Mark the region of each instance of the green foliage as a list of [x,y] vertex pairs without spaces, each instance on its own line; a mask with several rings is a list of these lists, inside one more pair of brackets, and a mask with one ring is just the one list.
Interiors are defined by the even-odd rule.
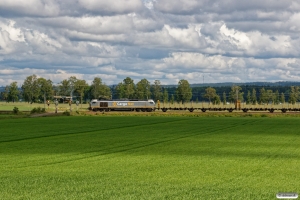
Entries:
[[124,82],[119,83],[116,87],[117,95],[118,93],[119,98],[134,98],[135,96],[135,85],[133,80],[129,77],[126,78],[122,81]]
[[162,91],[161,82],[159,80],[155,80],[154,83],[154,85],[152,85],[153,95],[154,102],[155,101],[160,100],[162,96]]
[[14,115],[15,114],[19,114],[20,112],[18,108],[19,107],[14,107],[13,110]]
[[38,114],[45,113],[46,112],[45,108],[37,107],[36,107],[31,110],[31,114]]
[[192,97],[192,90],[188,81],[183,79],[178,82],[178,86],[176,90],[176,100],[179,102],[185,103],[186,102],[190,101],[190,100]]
[[37,76],[34,74],[30,76],[29,76],[25,79],[23,84],[22,87],[22,92],[24,100],[28,102],[33,102],[37,101],[38,98],[40,94],[40,88],[38,82]]
[[280,101],[281,103],[285,103],[285,96],[283,92],[282,92],[280,97]]
[[167,89],[164,89],[163,96],[163,102],[166,103],[169,101],[169,95]]
[[69,110],[65,110],[63,113],[63,115],[68,116],[72,115],[71,114]]
[[226,105],[227,101],[226,94],[226,92],[223,92],[223,105]]
[[[298,191],[300,177],[295,174],[299,166],[299,118],[257,118],[253,116],[241,118],[235,117],[204,117],[200,119],[196,117],[108,117],[100,115],[92,117],[60,117],[25,119],[7,119],[1,120],[0,142],[0,161],[1,199],[59,199],[213,199],[274,199],[279,187],[283,191]],[[283,124],[289,124],[288,131]]]
[[298,99],[299,101],[299,87],[297,87],[291,86],[289,96],[289,103],[294,104],[295,104]]
[[39,98],[41,102],[45,102],[43,101],[46,100],[52,99],[53,93],[53,84],[51,80],[49,79],[47,80],[43,78],[39,78],[38,77],[37,82],[39,89],[40,93],[39,94]]
[[19,92],[17,84],[17,82],[14,82],[10,84],[9,87],[8,96],[8,100],[14,102],[18,101],[19,97]]
[[174,95],[172,93],[170,101],[172,103],[170,104],[174,104],[175,100]]
[[70,81],[68,79],[64,79],[64,80],[60,82],[59,89],[59,94],[61,95],[70,96],[71,88],[72,87]]
[[2,100],[6,100],[4,101],[9,102],[8,93],[9,95],[9,86],[6,86],[4,91],[2,93],[1,91],[1,96]]
[[251,101],[253,105],[256,105],[257,101],[256,90],[254,89],[252,90]]
[[251,104],[252,99],[251,98],[251,93],[248,89],[246,104],[248,105]]
[[241,92],[242,90],[243,89],[239,86],[233,86],[232,85],[231,90],[229,94],[229,101],[233,102],[232,103],[237,101],[238,100],[242,102],[244,98],[243,99],[243,94],[245,93]]
[[[208,99],[210,103],[212,102],[214,104],[220,104],[221,102],[219,94],[218,96],[215,89],[211,87],[207,87],[209,88],[206,88],[205,92],[204,97]],[[225,103],[226,101],[226,92],[225,94]],[[223,100],[224,98],[224,93],[223,95]]]
[[102,79],[98,77],[95,77],[92,83],[91,88],[91,92],[92,98],[97,99],[100,97],[108,97],[110,98],[112,93],[111,92],[110,88],[106,85],[102,83]]
[[136,85],[136,97],[139,99],[149,99],[151,97],[151,93],[150,91],[151,87],[150,83],[147,79],[143,79],[139,81]]

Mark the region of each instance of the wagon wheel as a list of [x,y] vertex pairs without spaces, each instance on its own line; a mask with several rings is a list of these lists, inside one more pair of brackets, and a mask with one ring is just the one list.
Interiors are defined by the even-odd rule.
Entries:
[[190,112],[193,112],[194,110],[195,109],[192,108],[188,109]]

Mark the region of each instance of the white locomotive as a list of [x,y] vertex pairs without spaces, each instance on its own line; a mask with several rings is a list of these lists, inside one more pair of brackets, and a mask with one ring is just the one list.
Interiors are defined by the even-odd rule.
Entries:
[[152,99],[146,100],[129,99],[111,100],[101,100],[95,99],[90,102],[90,106],[89,109],[95,111],[134,111],[141,112],[139,111],[146,112],[144,111],[150,112],[155,111],[155,103]]

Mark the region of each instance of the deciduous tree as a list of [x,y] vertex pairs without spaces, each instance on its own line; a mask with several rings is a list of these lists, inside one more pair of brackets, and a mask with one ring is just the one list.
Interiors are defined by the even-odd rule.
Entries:
[[211,103],[213,99],[217,96],[216,91],[214,88],[210,87],[206,88],[205,91],[204,98],[206,98],[210,101],[208,102]]
[[38,84],[37,77],[34,73],[33,75],[29,76],[25,79],[23,84],[21,88],[22,88],[22,92],[24,100],[28,102],[35,102],[37,100],[40,93],[40,88]]
[[188,81],[183,79],[178,82],[178,86],[176,90],[176,98],[178,102],[182,101],[184,103],[190,101],[190,100],[192,97],[192,90]]
[[163,102],[166,103],[167,103],[169,99],[169,95],[167,89],[164,89],[163,96]]
[[17,82],[14,82],[9,85],[8,99],[13,102],[18,101],[19,97],[19,90],[17,84]]
[[242,90],[243,89],[239,86],[233,86],[232,85],[231,90],[229,94],[229,99],[232,103],[238,101],[236,100],[243,101],[243,94],[245,93],[241,92]]
[[43,101],[47,99],[51,99],[53,95],[53,84],[51,80],[50,79],[46,80],[45,78],[38,78],[37,81],[40,93],[39,94],[39,99]]
[[98,99],[100,97],[107,98],[111,98],[111,90],[108,86],[103,83],[102,84],[102,79],[98,77],[95,77],[92,83],[91,88],[92,97],[96,99]]
[[150,89],[151,87],[150,83],[147,79],[143,79],[139,81],[136,85],[136,97],[139,99],[149,99],[151,95]]
[[8,96],[9,92],[9,86],[7,85],[4,90],[5,91],[1,92],[1,96],[2,100],[6,100],[4,101],[9,102]]
[[299,87],[295,86],[291,86],[289,96],[289,103],[295,104],[299,98]]
[[251,100],[253,105],[256,105],[257,101],[256,90],[254,89],[253,88],[251,96]]
[[129,77],[126,78],[122,81],[124,82],[119,83],[116,88],[119,98],[134,98],[135,90],[135,85],[133,80]]
[[154,101],[160,100],[162,96],[162,91],[161,82],[159,80],[155,80],[154,83],[153,87],[152,85],[153,91],[153,95]]

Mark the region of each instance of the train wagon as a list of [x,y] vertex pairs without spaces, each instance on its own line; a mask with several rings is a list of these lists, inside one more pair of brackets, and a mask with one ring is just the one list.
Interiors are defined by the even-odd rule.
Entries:
[[139,111],[146,112],[150,112],[155,111],[155,103],[152,99],[146,100],[129,99],[111,100],[101,100],[95,99],[90,102],[90,108],[88,109],[95,111],[107,111],[105,112],[112,111],[132,111],[141,112]]

